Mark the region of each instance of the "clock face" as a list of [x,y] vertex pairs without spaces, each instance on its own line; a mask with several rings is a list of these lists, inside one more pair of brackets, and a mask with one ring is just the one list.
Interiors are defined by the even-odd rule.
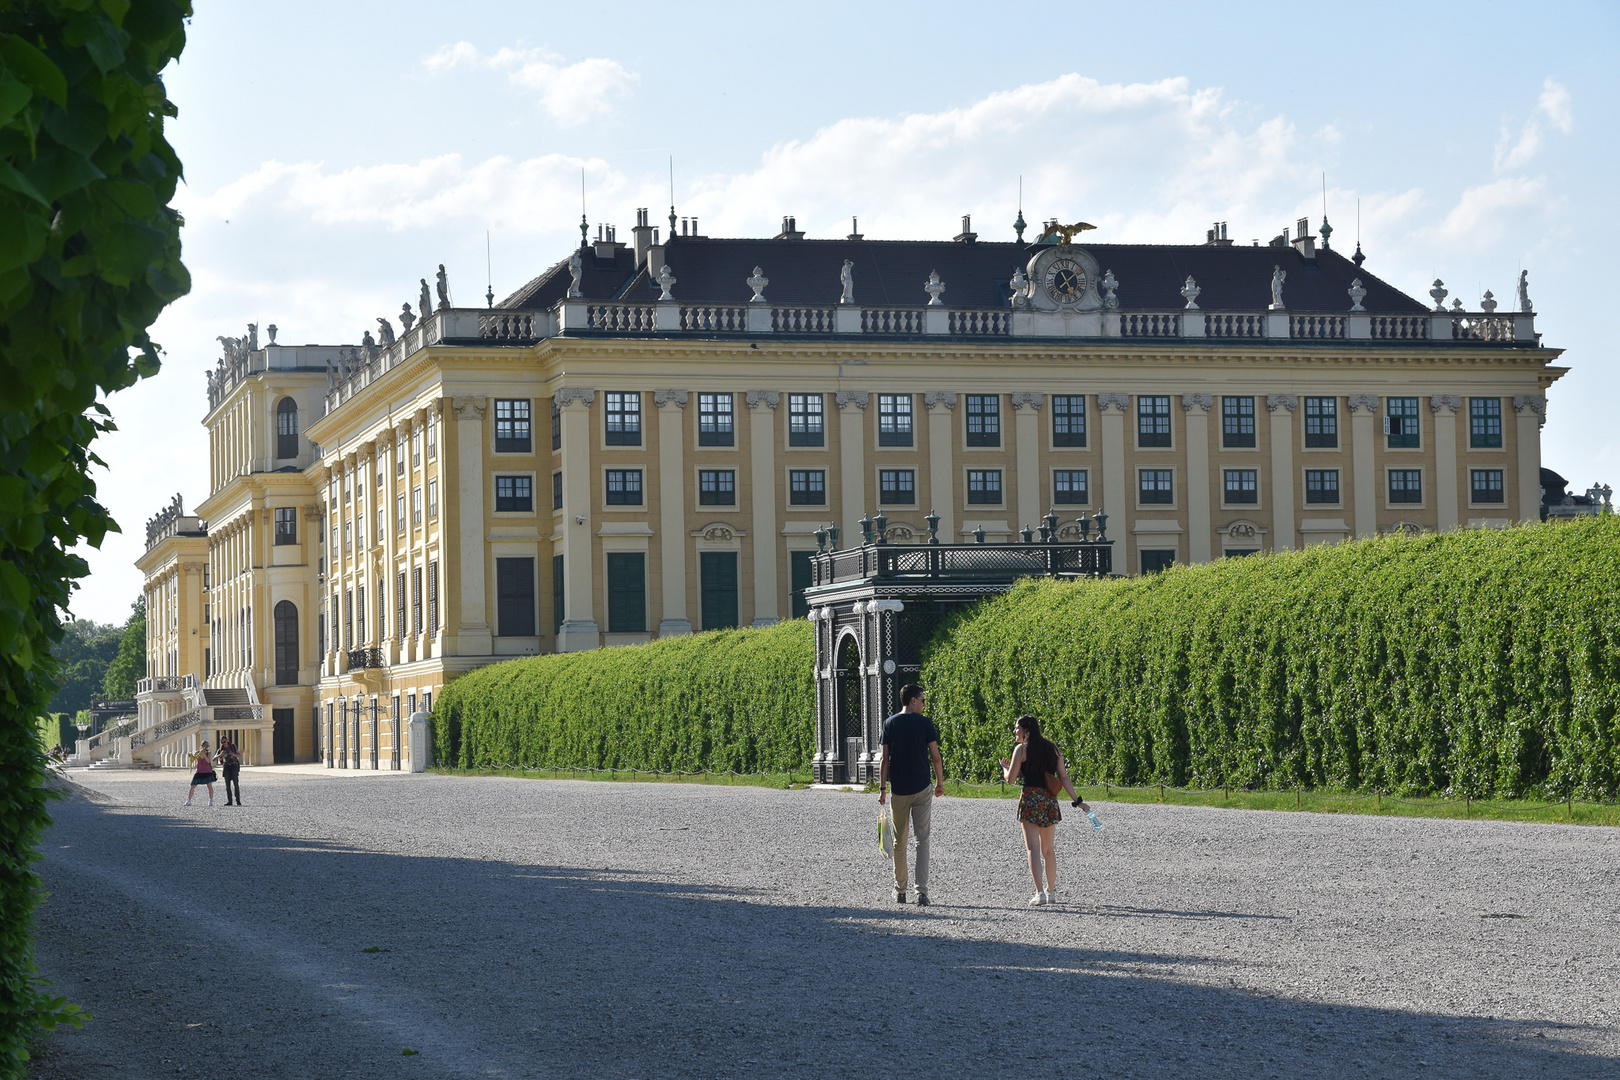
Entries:
[[1050,265],[1045,276],[1045,286],[1048,296],[1055,302],[1061,304],[1072,304],[1078,302],[1084,294],[1088,285],[1085,270],[1077,263],[1068,259],[1058,259]]

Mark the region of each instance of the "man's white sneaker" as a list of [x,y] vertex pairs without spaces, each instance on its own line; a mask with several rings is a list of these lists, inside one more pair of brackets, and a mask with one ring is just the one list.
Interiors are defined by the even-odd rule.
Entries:
[[1032,906],[1044,906],[1047,902],[1045,892],[1038,892],[1030,899],[1029,904]]

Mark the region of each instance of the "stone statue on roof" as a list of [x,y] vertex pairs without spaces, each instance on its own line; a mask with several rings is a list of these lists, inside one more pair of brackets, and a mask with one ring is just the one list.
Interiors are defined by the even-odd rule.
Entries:
[[429,288],[424,277],[420,282],[420,289],[418,310],[420,318],[425,319],[432,310],[430,294]]
[[1532,302],[1528,295],[1528,270],[1521,270],[1517,290],[1517,305],[1520,313],[1533,313]]
[[1271,290],[1272,298],[1270,306],[1270,310],[1285,310],[1282,294],[1283,285],[1287,275],[1279,266],[1274,265],[1274,271],[1271,281]]
[[571,299],[582,298],[582,291],[581,287],[583,270],[583,259],[577,250],[570,255],[568,266],[571,279],[571,283],[566,296]]
[[1112,310],[1118,308],[1118,300],[1115,294],[1119,284],[1110,268],[1098,283],[1103,291],[1103,303],[1106,308]]
[[1026,309],[1030,306],[1029,287],[1029,279],[1023,267],[1017,266],[1009,282],[1011,293],[1011,306],[1015,309]]
[[327,389],[329,394],[335,389],[338,375],[336,366],[332,360],[328,359],[326,363],[326,371]]
[[945,290],[945,286],[937,270],[932,270],[924,286],[930,298],[926,306],[944,306],[941,296]]
[[840,273],[842,291],[839,303],[845,305],[850,305],[854,303],[854,282],[853,269],[854,265],[852,260],[847,259],[843,261]]
[[677,280],[668,265],[664,264],[655,280],[661,291],[661,295],[657,298],[661,301],[669,301],[674,299],[671,290]]
[[764,276],[760,265],[753,268],[753,274],[746,280],[746,284],[752,289],[753,293],[749,303],[766,303],[764,292],[769,283],[769,279]]
[[250,323],[246,326],[248,331],[245,347],[247,352],[257,351],[259,347],[258,342],[258,326],[254,323]]
[[386,347],[394,343],[395,339],[395,334],[391,322],[385,317],[378,317],[377,322],[379,325],[379,337],[382,345]]
[[409,333],[413,324],[416,320],[416,316],[412,312],[408,302],[403,304],[399,318],[405,333]]
[[437,273],[436,284],[439,309],[449,309],[449,301],[447,275],[443,264],[439,264]]

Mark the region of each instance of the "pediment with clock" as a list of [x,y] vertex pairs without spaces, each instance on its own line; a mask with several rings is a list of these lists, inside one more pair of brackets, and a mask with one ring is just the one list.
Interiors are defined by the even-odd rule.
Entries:
[[1072,244],[1057,244],[1040,248],[1014,278],[1011,301],[1020,332],[1049,335],[1084,336],[1101,333],[1102,315],[1108,307],[1099,288],[1104,271],[1093,256],[1083,248]]

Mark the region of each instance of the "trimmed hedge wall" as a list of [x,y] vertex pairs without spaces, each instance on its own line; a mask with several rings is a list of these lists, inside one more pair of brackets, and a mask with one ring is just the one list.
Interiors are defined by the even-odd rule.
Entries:
[[529,658],[495,664],[461,676],[448,684],[433,703],[435,761],[456,767],[555,766],[682,771],[779,772],[807,768],[815,749],[812,626],[798,619],[763,630],[718,631],[657,641],[646,645]]
[[1620,769],[1620,518],[1608,515],[1574,522],[1366,541],[1187,567],[1144,578],[1082,583],[1032,582],[963,614],[937,634],[922,673],[950,776],[987,780],[1011,743],[1011,721],[1025,710],[1040,715],[1079,775],[1120,782],[1264,788],[1308,787],[1485,796],[1615,796]]

